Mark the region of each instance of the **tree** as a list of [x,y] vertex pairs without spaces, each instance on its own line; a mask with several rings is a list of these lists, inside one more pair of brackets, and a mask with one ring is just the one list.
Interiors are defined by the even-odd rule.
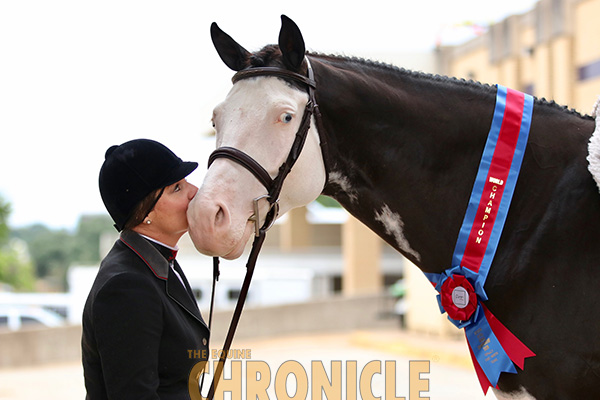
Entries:
[[66,280],[68,268],[74,264],[94,265],[100,263],[100,239],[103,233],[114,231],[110,217],[106,215],[86,215],[81,217],[74,233],[64,229],[54,230],[40,224],[14,230],[12,236],[24,240],[27,244],[35,269],[35,275],[39,278],[44,279],[61,291],[66,289]]
[[34,279],[33,268],[31,263],[26,255],[26,250],[18,248],[18,241],[9,241],[9,234],[10,231],[7,223],[11,210],[10,204],[0,197],[0,282],[7,284],[16,289],[29,290],[33,288]]
[[19,229],[14,232],[14,236],[20,238],[26,242],[28,246],[29,252],[35,266],[35,270],[37,278],[45,278],[50,276],[63,277],[71,262],[73,257],[73,236],[65,230],[51,230],[45,226],[40,224],[36,224],[31,226]]
[[0,246],[6,245],[8,241],[9,235],[8,219],[12,210],[11,209],[10,203],[6,202],[0,195]]
[[115,232],[112,219],[107,215],[99,214],[101,215],[85,215],[81,217],[78,223],[74,240],[73,261],[83,264],[97,264],[100,260],[100,240],[102,235],[106,232]]
[[29,290],[33,289],[35,278],[33,271],[33,264],[25,258],[25,259],[14,249],[6,245],[0,252],[0,282],[7,284],[17,290]]

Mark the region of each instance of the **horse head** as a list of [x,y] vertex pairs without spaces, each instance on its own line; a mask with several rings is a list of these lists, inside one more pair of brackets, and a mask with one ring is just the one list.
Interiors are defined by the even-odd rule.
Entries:
[[[237,161],[228,156],[212,157],[203,183],[188,209],[189,232],[197,250],[205,254],[233,260],[241,255],[247,242],[255,230],[255,224],[261,227],[272,204],[277,200],[280,215],[293,208],[307,204],[316,198],[321,192],[325,183],[325,169],[317,130],[311,122],[300,156],[284,182],[277,199],[267,199],[268,194],[267,181],[275,179],[287,158],[303,119],[309,98],[305,85],[279,76],[258,76],[237,80],[223,102],[215,107],[212,120],[216,135],[216,145],[218,149],[228,149],[242,155],[247,162]],[[236,72],[253,68],[274,67],[297,74],[305,75],[308,67],[305,58],[305,46],[300,30],[292,20],[283,15],[278,45],[271,45],[254,54],[250,53],[213,23],[211,27],[211,36],[217,52],[226,65]],[[243,163],[251,163],[258,166],[248,169]]]

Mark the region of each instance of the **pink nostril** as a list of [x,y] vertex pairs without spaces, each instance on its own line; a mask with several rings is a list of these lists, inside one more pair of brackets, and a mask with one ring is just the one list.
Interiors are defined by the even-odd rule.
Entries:
[[214,220],[214,226],[215,228],[219,228],[227,225],[228,223],[228,219],[229,215],[227,211],[226,207],[220,204],[217,204],[217,209]]
[[224,212],[222,208],[223,207],[219,207],[215,218],[215,226],[217,226],[221,224],[223,219],[224,219]]

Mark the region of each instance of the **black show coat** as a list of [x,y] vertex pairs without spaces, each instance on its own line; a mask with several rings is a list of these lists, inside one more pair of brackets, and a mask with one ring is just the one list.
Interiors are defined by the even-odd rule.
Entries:
[[208,354],[207,342],[209,338],[209,331],[194,300],[188,281],[176,262],[175,267],[185,283],[185,288],[172,270],[164,256],[148,241],[133,231],[124,231],[102,263],[85,305],[83,315],[82,356],[87,394],[86,399],[92,400],[101,399],[189,399],[188,378],[190,370],[201,359],[193,358],[194,354]]

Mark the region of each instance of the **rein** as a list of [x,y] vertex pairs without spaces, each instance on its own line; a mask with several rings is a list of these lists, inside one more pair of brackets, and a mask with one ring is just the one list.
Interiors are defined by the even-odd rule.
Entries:
[[[246,273],[221,354],[208,395],[208,399],[212,400],[217,386],[222,375],[224,365],[236,331],[247,295],[259,253],[266,237],[266,233],[273,225],[279,214],[279,197],[284,181],[299,157],[307,137],[311,122],[311,116],[315,116],[319,132],[323,132],[321,117],[315,97],[316,84],[313,71],[309,60],[306,56],[308,77],[281,68],[273,67],[250,68],[237,72],[232,79],[233,84],[240,80],[260,76],[273,76],[284,79],[290,79],[306,85],[309,98],[305,108],[301,122],[288,156],[283,164],[279,168],[277,177],[272,179],[269,173],[256,161],[250,156],[242,151],[235,148],[226,146],[216,149],[209,157],[208,168],[218,158],[226,158],[240,164],[254,175],[267,189],[268,194],[253,199],[254,215],[250,218],[255,224],[255,236],[246,267]],[[209,329],[212,318],[214,299],[214,288],[219,275],[219,257],[213,257],[213,285],[209,318]],[[269,208],[263,225],[259,229],[259,202],[264,199],[269,202]],[[320,133],[321,148],[327,175],[327,143],[324,139],[324,135]]]

